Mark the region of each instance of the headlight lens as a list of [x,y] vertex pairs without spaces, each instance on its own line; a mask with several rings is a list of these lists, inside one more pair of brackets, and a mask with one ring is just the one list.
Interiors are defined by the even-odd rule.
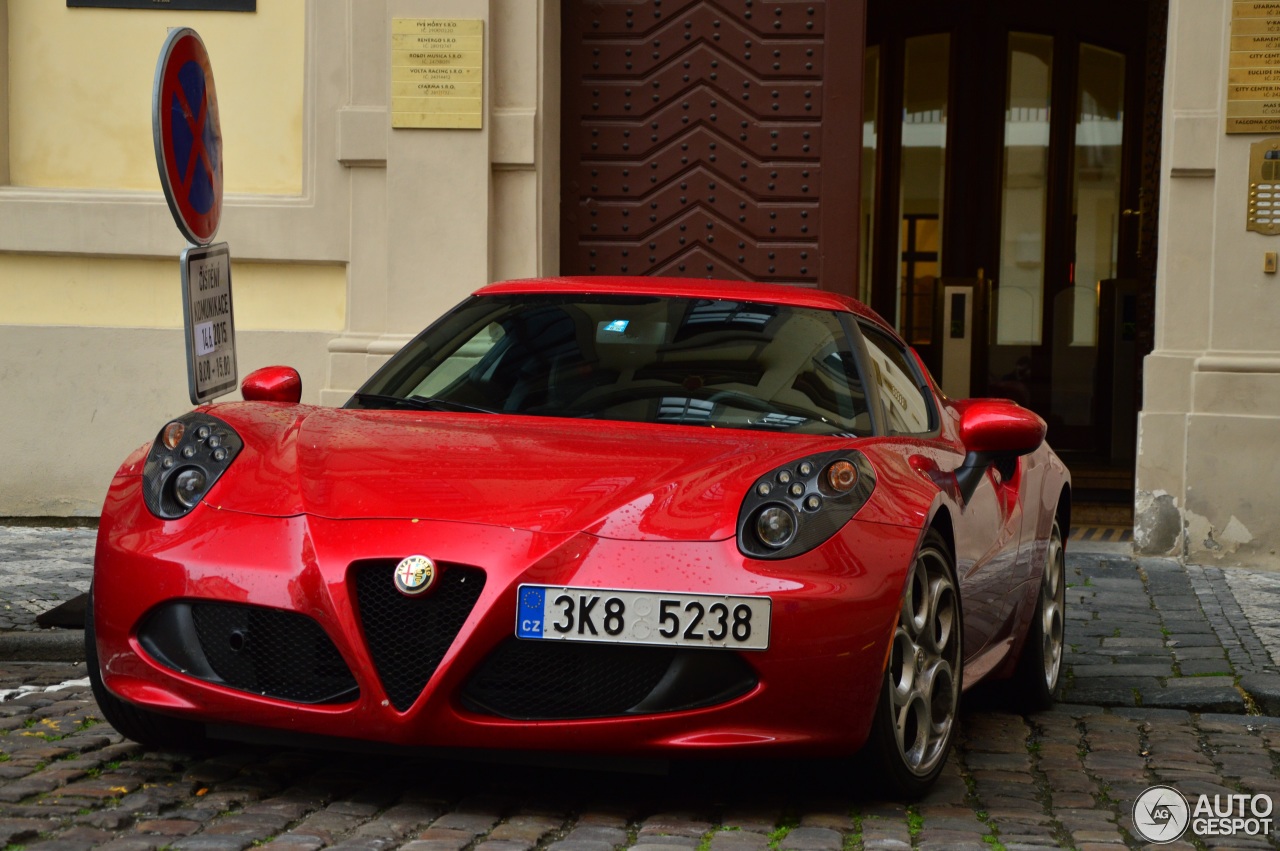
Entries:
[[815,548],[833,535],[866,503],[875,487],[875,473],[865,456],[855,451],[838,451],[797,459],[758,478],[751,486],[740,510],[738,526],[738,547],[744,555],[764,559],[790,558]]
[[206,489],[207,478],[204,472],[198,468],[185,468],[172,477],[173,496],[179,503],[188,509],[192,508],[196,505]]
[[756,516],[755,530],[758,537],[766,546],[776,549],[783,548],[794,539],[798,523],[796,517],[789,508],[778,505],[769,505],[761,509]]
[[162,519],[176,519],[186,515],[200,502],[243,448],[243,441],[230,425],[208,414],[192,412],[174,420],[164,426],[153,443],[143,471],[143,496],[148,509]]

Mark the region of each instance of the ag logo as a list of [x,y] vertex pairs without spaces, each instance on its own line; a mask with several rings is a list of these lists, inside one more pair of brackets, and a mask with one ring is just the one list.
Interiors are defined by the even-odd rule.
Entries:
[[399,562],[394,571],[394,581],[396,589],[401,593],[407,596],[414,597],[422,595],[432,587],[436,576],[436,566],[430,558],[422,555],[412,555]]
[[1132,816],[1135,827],[1140,835],[1149,842],[1163,844],[1178,840],[1185,832],[1190,821],[1191,812],[1185,797],[1173,787],[1160,785],[1151,787],[1138,796],[1134,803]]

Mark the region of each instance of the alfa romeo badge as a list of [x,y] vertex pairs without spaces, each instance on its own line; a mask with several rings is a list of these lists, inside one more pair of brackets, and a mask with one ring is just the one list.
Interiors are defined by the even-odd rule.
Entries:
[[422,595],[432,587],[436,576],[436,566],[430,558],[422,555],[412,555],[400,561],[394,570],[394,580],[396,589],[401,593],[407,596],[413,597]]

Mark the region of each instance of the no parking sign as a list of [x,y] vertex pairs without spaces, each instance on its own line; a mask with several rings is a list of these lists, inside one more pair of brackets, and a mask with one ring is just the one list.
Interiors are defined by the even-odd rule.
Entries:
[[162,48],[156,70],[153,99],[153,128],[158,169],[169,206],[181,231],[195,245],[211,244],[220,222],[223,192],[222,143],[215,86],[208,54],[199,35],[191,28],[179,28],[170,32]]
[[237,378],[229,248],[225,243],[211,245],[220,223],[223,193],[223,158],[216,90],[208,54],[200,37],[192,28],[177,28],[169,33],[159,55],[153,87],[153,132],[157,166],[168,205],[181,232],[192,245],[181,256],[186,350],[190,398],[193,404],[200,404],[235,389]]

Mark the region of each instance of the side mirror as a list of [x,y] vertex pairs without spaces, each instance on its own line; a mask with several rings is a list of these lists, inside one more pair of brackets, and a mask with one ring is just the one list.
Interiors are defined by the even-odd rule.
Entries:
[[245,377],[241,385],[241,393],[245,401],[260,401],[296,404],[300,402],[302,385],[299,373],[294,368],[283,366],[268,366],[254,371]]
[[1047,429],[1046,423],[1035,413],[1009,401],[982,399],[969,402],[963,406],[959,427],[960,437],[967,454],[962,464],[956,471],[958,485],[966,503],[970,500],[990,464],[1032,453],[1042,445]]

